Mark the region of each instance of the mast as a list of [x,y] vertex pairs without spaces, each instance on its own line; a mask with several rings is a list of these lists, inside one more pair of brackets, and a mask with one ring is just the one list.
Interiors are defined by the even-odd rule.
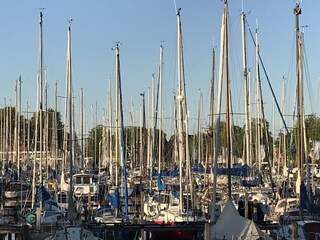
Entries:
[[21,77],[20,75],[19,80],[16,81],[16,106],[15,110],[16,118],[15,123],[16,121],[15,128],[16,154],[17,172],[18,179],[20,179],[20,123],[21,105]]
[[76,215],[75,208],[73,200],[73,118],[72,120],[73,114],[72,115],[73,108],[72,87],[72,74],[71,53],[71,26],[72,20],[69,20],[68,29],[68,33],[67,54],[67,68],[66,72],[67,92],[69,116],[69,139],[68,143],[69,149],[69,163],[70,179],[68,205],[68,218],[70,221],[74,221],[76,219]]
[[116,97],[115,95],[116,100],[115,105],[116,103],[115,110],[115,125],[116,123],[115,130],[115,163],[116,161],[115,170],[115,186],[118,187],[119,183],[119,178],[118,173],[119,175],[118,169],[119,159],[118,155],[119,141],[119,85],[118,87],[119,81],[119,73],[118,68],[119,68],[118,64],[119,64],[118,60],[119,52],[119,48],[118,48],[120,43],[116,43],[116,49],[115,76],[115,91]]
[[[4,98],[5,115],[5,144],[6,146],[5,147],[6,157],[5,157],[7,165],[9,162],[9,119],[8,117],[9,109],[6,102],[6,98]],[[33,169],[35,169],[34,167]]]
[[178,61],[177,65],[178,75],[178,93],[177,97],[178,103],[178,119],[179,155],[179,171],[180,192],[179,196],[180,198],[179,213],[182,214],[183,204],[183,192],[182,175],[184,174],[182,169],[185,162],[186,176],[186,190],[190,189],[191,197],[191,201],[192,205],[194,204],[193,197],[194,192],[193,189],[193,184],[191,168],[190,163],[189,149],[188,138],[189,137],[188,130],[188,119],[186,97],[185,85],[184,64],[183,53],[182,36],[182,32],[180,16],[180,8],[177,11],[177,49]]
[[[213,46],[212,53],[212,71],[210,89],[210,108],[209,123],[211,124],[212,134],[214,133],[213,132],[215,127],[214,120],[214,97],[215,99],[214,93],[214,89],[215,71],[215,50]],[[213,135],[212,136],[212,144],[211,142],[212,150],[212,162],[213,164],[214,154],[214,139]]]
[[[36,117],[35,140],[34,161],[33,168],[32,189],[32,207],[34,206],[35,200],[36,190],[35,188],[36,182],[35,183],[36,178],[36,164],[37,160],[38,130],[38,123],[40,126],[40,160],[39,164],[40,184],[42,184],[42,130],[42,77],[43,73],[42,66],[43,49],[42,44],[42,19],[43,15],[41,11],[40,13],[39,26],[39,62],[37,85],[37,90]],[[40,201],[40,210],[42,210],[42,201]]]
[[296,66],[297,88],[297,111],[298,117],[297,115],[298,131],[298,146],[297,153],[298,167],[300,174],[301,184],[304,180],[304,173],[303,169],[304,157],[304,147],[303,138],[304,134],[303,129],[303,88],[302,71],[301,73],[302,67],[302,54],[300,45],[301,43],[299,25],[299,16],[301,13],[301,9],[297,3],[294,9],[295,20],[296,26],[295,24],[296,30],[295,32],[296,36]]
[[44,70],[45,78],[45,123],[46,121],[45,130],[45,154],[46,172],[46,178],[48,181],[49,177],[49,171],[48,156],[48,152],[49,144],[48,146],[49,134],[49,125],[48,108],[48,89],[47,74],[47,70],[46,66]]
[[255,46],[256,54],[256,88],[257,108],[257,122],[256,126],[257,138],[257,150],[256,157],[258,161],[258,166],[260,172],[261,170],[261,123],[262,123],[261,119],[261,115],[260,115],[262,107],[261,100],[260,84],[261,84],[259,64],[259,52],[258,33],[258,26],[256,29],[255,35],[256,39],[256,48]]
[[108,92],[109,104],[108,102],[109,106],[108,120],[109,122],[109,162],[109,168],[110,176],[114,177],[113,176],[113,164],[112,157],[113,159],[112,152],[112,104],[111,87],[111,81],[109,78],[109,84],[108,82],[109,88]]
[[231,184],[232,186],[231,177],[231,144],[230,137],[231,139],[230,120],[230,94],[229,77],[228,48],[228,20],[227,16],[228,12],[228,7],[227,0],[225,0],[224,3],[224,12],[225,32],[225,44],[224,48],[225,52],[225,71],[226,91],[226,146],[227,150],[226,155],[228,174],[228,197],[231,198]]
[[198,166],[201,162],[201,156],[202,158],[201,149],[201,143],[202,145],[201,138],[201,117],[202,111],[201,113],[202,107],[202,93],[200,89],[199,88],[199,92],[198,109],[198,152],[197,156],[198,160]]
[[222,91],[223,75],[224,59],[225,39],[224,41],[225,35],[225,16],[224,18],[225,12],[223,12],[222,19],[221,33],[220,46],[220,53],[219,70],[218,85],[218,89],[217,110],[216,108],[217,115],[214,127],[215,128],[214,135],[214,141],[213,141],[215,145],[213,146],[214,152],[214,166],[213,187],[213,197],[212,204],[213,206],[211,214],[211,218],[215,224],[216,217],[215,213],[216,203],[216,198],[217,194],[216,189],[217,184],[218,166],[218,157],[219,135],[220,126],[221,110],[221,101]]
[[[152,126],[151,131],[151,138],[150,136],[151,141],[150,148],[151,152],[150,153],[151,155],[149,159],[150,159],[150,186],[152,189],[152,176],[154,171],[155,159],[155,151],[156,133],[156,128],[157,120],[155,106],[155,101],[154,103],[155,97],[155,78],[154,74],[152,74],[152,78],[151,103],[151,114],[150,125]],[[154,125],[152,125],[152,124],[154,120]]]
[[[39,39],[40,37],[39,44],[39,70],[38,74],[39,80],[39,107],[40,105],[39,114],[40,136],[40,162],[39,166],[40,176],[40,183],[42,186],[43,182],[42,165],[42,156],[43,144],[42,146],[43,140],[43,123],[42,119],[43,119],[42,115],[43,107],[43,47],[42,28],[42,19],[43,15],[41,11],[40,14],[40,20],[39,24],[40,32]],[[40,208],[42,211],[42,201],[40,201]]]
[[84,120],[83,103],[84,105],[83,98],[83,88],[81,88],[80,91],[80,127],[81,141],[80,139],[81,145],[81,154],[80,159],[81,157],[80,164],[81,169],[84,169]]
[[162,123],[163,119],[162,98],[162,84],[163,66],[163,47],[161,44],[160,49],[160,54],[159,73],[159,93],[158,91],[159,97],[159,158],[158,167],[159,175],[161,170],[162,150],[163,150],[162,145]]
[[[262,128],[264,130],[265,138],[262,138],[263,143],[265,147],[264,149],[265,151],[265,158],[267,161],[269,170],[270,169],[272,169],[271,166],[270,150],[269,145],[269,138],[264,109],[264,103],[262,94],[262,90],[260,74],[259,63],[259,53],[258,34],[258,28],[256,31],[256,49],[257,69],[257,79],[258,93],[259,105],[258,103],[259,109],[259,114],[261,110],[262,120],[262,122],[260,119],[260,114],[258,120],[260,122],[261,122],[261,126],[258,126],[258,132],[259,134]],[[268,173],[271,185],[271,187],[274,197],[276,197],[276,193],[274,190],[274,185],[272,177],[272,171],[269,171]],[[260,158],[260,135],[258,139],[259,149],[258,158]],[[259,166],[261,166],[261,164],[259,161]],[[263,137],[263,131],[262,133],[261,131],[262,135]]]
[[[120,43],[116,42],[115,55],[115,78],[116,94],[115,119],[116,126],[115,131],[115,159],[116,163],[115,170],[115,193],[117,192],[116,189],[118,188],[119,184],[119,172],[118,167],[119,161],[118,157],[119,139],[119,125],[120,123],[119,116],[119,72],[120,74],[119,67],[119,47]],[[118,205],[118,204],[116,205],[114,213],[117,218],[119,212]]]
[[55,108],[53,120],[54,132],[53,137],[55,138],[53,139],[54,145],[55,157],[54,164],[54,168],[56,171],[57,173],[57,169],[58,153],[58,135],[57,116],[57,105],[58,107],[57,100],[57,96],[58,98],[57,91],[57,81],[55,84]]
[[249,87],[248,74],[247,70],[246,39],[246,31],[245,26],[246,16],[244,12],[241,13],[242,39],[242,55],[244,83],[244,87],[245,105],[245,111],[246,121],[245,130],[246,154],[244,158],[244,162],[249,165],[252,166],[251,157],[251,145],[250,124],[250,117],[251,119],[250,112],[250,108]]
[[142,129],[141,144],[140,142],[141,146],[142,156],[140,166],[140,171],[142,176],[145,176],[146,172],[145,171],[147,163],[146,156],[147,152],[146,149],[147,135],[146,122],[145,105],[145,94],[144,92],[139,95],[142,96]]
[[185,157],[183,153],[183,121],[182,102],[184,97],[183,95],[182,86],[181,65],[181,55],[180,57],[181,51],[181,37],[180,26],[181,28],[180,21],[180,8],[177,12],[177,18],[178,40],[178,65],[178,91],[177,98],[178,104],[177,108],[178,118],[178,139],[179,147],[178,145],[179,159],[179,181],[180,189],[179,200],[180,204],[179,207],[179,211],[180,215],[182,214],[183,206],[183,191],[182,187],[184,186],[183,183],[183,177],[182,179],[183,173],[182,171],[183,167],[184,157]]
[[[287,163],[286,146],[286,134],[284,131],[283,135],[284,136],[280,138],[279,145],[279,157],[278,161],[282,162],[281,161],[281,155],[283,159],[282,164],[283,162],[283,169],[287,168]],[[283,76],[282,81],[282,90],[281,107],[282,112],[285,116],[285,104],[286,106],[285,97],[285,79]],[[280,121],[280,127],[281,125],[280,132],[280,136],[281,136],[283,125],[282,121]],[[279,169],[280,169],[278,166],[278,175],[280,174]],[[283,153],[281,154],[280,150],[281,148]]]
[[119,99],[120,107],[119,105],[120,114],[121,134],[120,133],[121,147],[121,158],[122,162],[123,178],[124,191],[125,199],[125,214],[127,218],[128,216],[128,189],[127,182],[126,163],[126,151],[124,141],[124,120],[123,116],[122,97],[121,79],[120,70],[120,63],[119,48],[119,44],[117,44],[116,47],[116,55],[117,67],[118,67],[116,71],[118,72],[117,77],[118,75],[118,85]]

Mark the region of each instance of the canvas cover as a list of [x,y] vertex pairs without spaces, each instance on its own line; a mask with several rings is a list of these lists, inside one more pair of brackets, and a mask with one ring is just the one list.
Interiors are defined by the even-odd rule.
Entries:
[[258,227],[254,222],[248,219],[241,216],[236,209],[231,199],[228,199],[226,204],[223,210],[216,223],[211,228],[210,240],[221,239],[240,239],[255,240],[261,237],[264,239],[266,238],[265,235]]

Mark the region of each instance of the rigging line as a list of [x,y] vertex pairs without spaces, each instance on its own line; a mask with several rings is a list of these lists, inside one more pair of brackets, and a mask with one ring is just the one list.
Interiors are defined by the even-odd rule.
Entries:
[[310,79],[310,74],[308,62],[307,58],[307,54],[305,46],[305,44],[303,41],[303,60],[305,68],[306,75],[305,79],[306,79],[308,94],[309,98],[308,98],[310,103],[311,109],[311,113],[314,113],[314,108],[312,103],[312,99],[314,99],[313,94],[313,92],[310,87],[311,86]]
[[[267,73],[263,62],[261,57],[260,53],[258,53],[259,59],[268,83],[270,89],[274,100],[276,104],[277,109],[280,115],[282,121],[284,125],[286,131],[289,136],[290,136],[290,132],[289,131],[286,123],[282,113],[278,102],[272,87],[270,81],[270,80]],[[256,47],[256,43],[251,30],[248,22],[246,20],[246,22],[248,26],[249,32],[255,47]]]

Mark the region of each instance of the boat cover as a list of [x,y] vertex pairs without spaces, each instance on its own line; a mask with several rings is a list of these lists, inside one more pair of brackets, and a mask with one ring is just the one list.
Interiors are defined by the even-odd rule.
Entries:
[[313,203],[310,200],[307,193],[306,187],[303,182],[301,182],[300,189],[300,203],[302,208],[306,210],[312,214],[320,214],[320,206]]
[[265,235],[253,221],[248,219],[241,216],[236,209],[231,199],[228,199],[226,204],[223,210],[216,223],[211,228],[211,233],[210,235],[212,240],[217,239],[241,239],[254,240],[262,238],[262,239],[266,239]]

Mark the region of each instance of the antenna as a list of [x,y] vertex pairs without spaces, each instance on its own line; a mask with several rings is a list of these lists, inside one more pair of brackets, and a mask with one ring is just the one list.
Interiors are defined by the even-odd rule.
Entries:
[[162,40],[160,41],[161,45],[159,46],[163,47],[163,45],[165,41],[166,40]]
[[67,21],[70,27],[71,23],[72,25],[73,20],[74,19],[68,19]]
[[[116,48],[122,45],[123,44],[119,41],[115,41],[114,43],[116,47]],[[111,48],[111,50],[115,50],[115,48]]]

